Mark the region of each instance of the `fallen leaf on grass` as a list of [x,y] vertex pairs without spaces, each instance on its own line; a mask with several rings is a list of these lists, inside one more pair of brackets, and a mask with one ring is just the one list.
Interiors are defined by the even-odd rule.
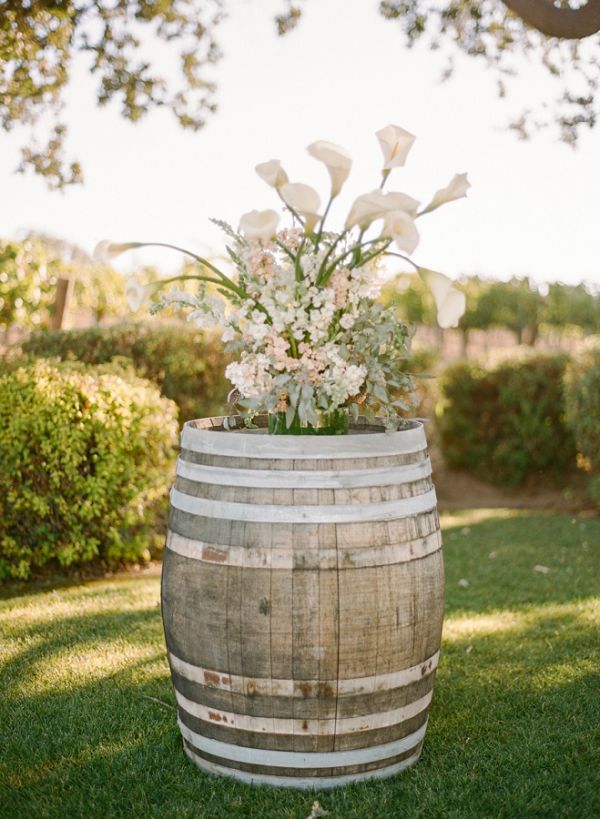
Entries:
[[463,578],[462,578],[458,581],[458,585],[462,588],[466,588],[469,586],[469,582],[467,579]]
[[550,572],[550,568],[544,565],[538,564],[536,564],[533,568],[534,571],[546,574]]
[[324,810],[320,805],[318,801],[314,801],[312,805],[311,814],[305,819],[316,819],[319,817],[324,817],[329,815],[329,812]]

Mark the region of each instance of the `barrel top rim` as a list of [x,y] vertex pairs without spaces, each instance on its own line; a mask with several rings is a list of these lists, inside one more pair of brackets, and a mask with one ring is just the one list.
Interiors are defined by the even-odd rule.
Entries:
[[[366,419],[353,424],[349,433],[344,435],[272,435],[267,432],[265,416],[261,419],[262,425],[255,430],[244,427],[240,416],[226,416],[188,421],[184,424],[181,437],[181,449],[216,455],[264,459],[346,459],[356,457],[377,457],[423,451],[427,445],[423,422],[410,419],[404,429],[396,431],[386,431],[382,421],[378,424],[368,424]],[[239,425],[234,429],[223,429],[223,422],[225,417]]]
[[[245,428],[243,417],[239,415],[232,416],[220,416],[192,419],[184,423],[183,428],[197,434],[210,433],[211,437],[216,436],[222,438],[234,435],[268,435],[271,439],[280,440],[299,439],[304,441],[309,440],[327,441],[348,439],[354,436],[365,435],[388,438],[419,429],[424,429],[424,421],[417,419],[407,419],[404,428],[394,431],[386,430],[383,419],[377,417],[374,423],[369,423],[364,416],[360,416],[358,422],[350,420],[348,433],[343,435],[316,435],[312,436],[294,435],[270,435],[267,428],[266,415],[257,416],[253,421],[258,425],[254,428]],[[232,425],[229,429],[224,427],[225,420]]]

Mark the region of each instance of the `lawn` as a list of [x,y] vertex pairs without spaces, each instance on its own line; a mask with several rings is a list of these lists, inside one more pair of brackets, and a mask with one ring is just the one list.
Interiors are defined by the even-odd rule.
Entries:
[[[600,519],[499,510],[470,510],[443,517],[448,589],[443,649],[424,752],[418,765],[398,777],[327,792],[316,797],[332,819],[407,817],[569,817],[600,817],[600,776],[599,729]],[[141,575],[46,589],[0,600],[0,816],[18,819],[96,817],[242,817],[303,819],[310,814],[313,794],[247,786],[202,775],[182,753],[162,639],[158,577]]]

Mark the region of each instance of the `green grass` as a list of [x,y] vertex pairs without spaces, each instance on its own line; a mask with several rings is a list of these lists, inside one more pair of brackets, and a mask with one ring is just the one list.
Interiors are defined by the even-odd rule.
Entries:
[[[600,817],[600,759],[598,753],[600,706],[598,670],[600,603],[600,520],[494,510],[475,510],[444,517],[447,576],[447,607],[443,650],[423,756],[415,767],[395,778],[322,793],[316,797],[332,819],[407,817]],[[214,779],[200,773],[182,753],[162,640],[158,578],[140,576],[63,587],[0,600],[0,817],[41,817],[239,817],[303,819],[309,815],[314,794],[244,786],[226,778]]]

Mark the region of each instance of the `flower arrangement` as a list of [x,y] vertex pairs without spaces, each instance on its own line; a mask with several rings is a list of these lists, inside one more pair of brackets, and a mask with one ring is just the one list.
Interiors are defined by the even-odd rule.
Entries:
[[[440,326],[455,326],[465,307],[464,296],[445,275],[416,266],[409,258],[420,240],[415,221],[443,204],[464,196],[469,186],[466,174],[459,174],[423,208],[408,194],[383,190],[392,170],[403,165],[416,137],[399,127],[391,124],[376,133],[384,157],[380,187],[356,198],[340,231],[331,231],[325,226],[332,205],[349,175],[353,161],[345,148],[321,140],[308,146],[308,153],[327,167],[331,182],[330,194],[323,210],[318,192],[307,184],[291,182],[278,159],[258,164],[255,171],[278,194],[290,219],[287,227],[279,228],[280,216],[275,210],[251,211],[241,217],[238,232],[220,220],[213,220],[227,234],[227,251],[233,270],[226,273],[209,260],[177,247],[199,264],[199,271],[144,285],[133,278],[127,284],[130,305],[137,310],[152,291],[160,293],[150,312],[173,307],[187,311],[187,318],[200,327],[220,325],[223,339],[239,357],[225,371],[233,386],[233,400],[251,418],[258,413],[269,413],[271,432],[346,432],[349,415],[382,416],[388,428],[397,429],[402,423],[402,413],[410,409],[413,381],[400,367],[409,354],[411,330],[396,317],[393,309],[379,302],[384,261],[396,256],[411,264],[430,287],[436,301]],[[175,247],[158,242],[115,244],[101,242],[95,254],[105,261],[127,250],[148,245]],[[189,279],[198,282],[194,295],[176,285]]]

